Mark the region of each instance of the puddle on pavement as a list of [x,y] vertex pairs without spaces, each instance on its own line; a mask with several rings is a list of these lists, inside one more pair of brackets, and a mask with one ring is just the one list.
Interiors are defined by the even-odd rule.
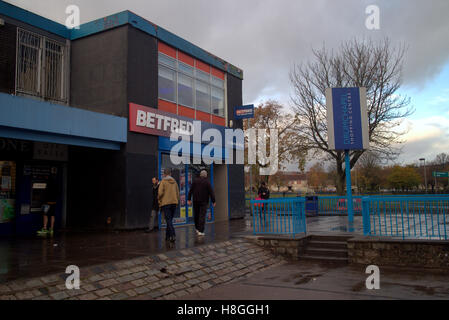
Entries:
[[359,292],[365,289],[366,289],[366,285],[365,281],[362,281],[358,283],[354,285],[351,289],[353,292]]
[[435,293],[435,288],[431,287],[419,286],[414,286],[414,289],[417,291],[422,292],[428,295],[434,295]]
[[299,273],[293,275],[288,278],[283,279],[284,282],[294,282],[295,285],[300,285],[308,283],[312,281],[314,281],[318,278],[322,276],[322,274],[311,274],[303,273]]

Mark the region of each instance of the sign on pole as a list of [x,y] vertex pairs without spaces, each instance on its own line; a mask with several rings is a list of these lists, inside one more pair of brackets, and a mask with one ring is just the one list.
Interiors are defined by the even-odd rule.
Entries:
[[237,119],[247,119],[254,118],[254,105],[248,105],[244,106],[238,106],[234,108],[234,118]]
[[369,148],[368,117],[366,103],[366,88],[359,88],[330,88],[326,89],[327,116],[328,134],[328,143],[329,149],[343,151],[345,152],[346,178],[348,205],[348,219],[352,224],[354,217],[352,194],[352,187],[350,171],[350,150],[363,150]]
[[326,92],[328,127],[328,142],[330,150],[361,150],[369,148],[368,120],[366,102],[366,88],[328,88]]
[[438,172],[434,171],[433,174],[434,177],[449,177],[449,172]]

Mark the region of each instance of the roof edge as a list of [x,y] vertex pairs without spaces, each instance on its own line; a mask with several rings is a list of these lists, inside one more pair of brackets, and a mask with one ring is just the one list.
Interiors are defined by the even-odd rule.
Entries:
[[0,14],[7,16],[70,40],[75,40],[128,24],[150,35],[155,37],[159,40],[196,58],[238,78],[243,80],[243,70],[231,64],[211,53],[136,14],[128,10],[111,15],[82,24],[79,29],[67,29],[66,26],[21,8],[1,0],[0,1]]
[[41,16],[9,3],[4,1],[0,0],[0,14],[7,16],[14,19],[33,26],[46,31],[57,35],[66,39],[70,39],[71,32],[66,26],[49,19]]

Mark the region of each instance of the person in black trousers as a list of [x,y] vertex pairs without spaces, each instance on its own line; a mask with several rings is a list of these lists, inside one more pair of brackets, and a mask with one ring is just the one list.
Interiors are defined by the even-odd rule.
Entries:
[[[270,192],[268,188],[267,187],[265,182],[261,182],[261,185],[258,190],[258,196],[263,200],[268,200],[270,196]],[[267,210],[267,206],[262,205],[259,212],[260,222],[261,229],[264,229],[265,232],[267,227],[266,220]]]
[[144,232],[148,233],[153,232],[157,226],[157,221],[159,209],[158,196],[159,181],[158,178],[154,177],[153,176],[152,181],[153,185],[152,192],[153,197],[152,208],[150,215],[149,228]]
[[203,170],[200,174],[200,177],[193,182],[189,191],[188,196],[188,202],[189,206],[193,205],[191,200],[193,195],[193,204],[194,218],[196,230],[197,235],[204,236],[205,223],[207,208],[209,204],[209,198],[210,198],[214,207],[216,206],[215,195],[213,189],[210,183],[207,178],[207,171]]

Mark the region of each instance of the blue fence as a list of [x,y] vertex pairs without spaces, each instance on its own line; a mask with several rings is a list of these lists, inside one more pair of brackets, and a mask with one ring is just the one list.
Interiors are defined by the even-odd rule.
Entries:
[[386,236],[405,238],[426,239],[442,239],[447,240],[449,235],[449,196],[426,196],[415,197],[405,196],[364,197],[362,200],[363,214],[363,226],[365,235]]
[[274,198],[276,199],[264,200],[251,200],[251,205],[253,208],[253,234],[260,234],[294,235],[302,233],[306,233],[305,200],[304,198]]

